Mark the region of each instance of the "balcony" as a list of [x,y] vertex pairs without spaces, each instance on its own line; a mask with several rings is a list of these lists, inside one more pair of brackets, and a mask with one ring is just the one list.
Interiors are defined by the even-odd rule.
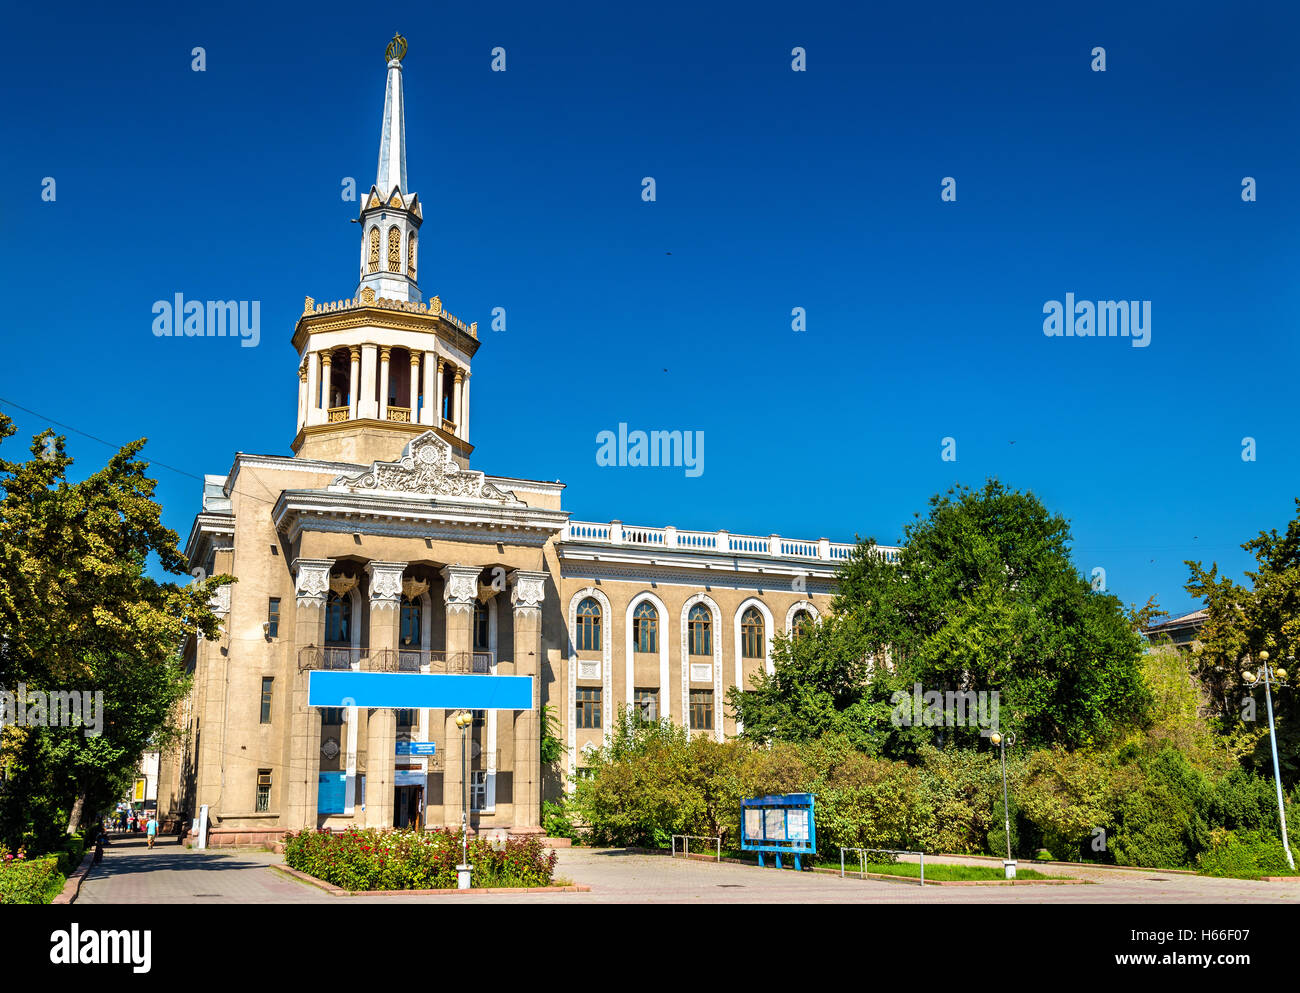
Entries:
[[389,421],[407,423],[411,423],[411,409],[407,407],[394,406],[390,404],[386,409],[386,419]]
[[306,646],[299,651],[299,671],[318,670],[353,670],[388,673],[471,674],[493,675],[495,671],[496,660],[493,652],[448,652],[440,650],[410,649],[396,649],[371,650],[367,648],[328,647]]
[[327,413],[327,422],[332,423],[343,422],[349,420],[349,406],[342,406],[340,407],[328,408]]

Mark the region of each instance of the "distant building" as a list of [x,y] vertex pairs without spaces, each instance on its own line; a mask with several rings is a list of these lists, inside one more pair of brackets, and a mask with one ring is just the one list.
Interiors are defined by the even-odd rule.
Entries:
[[1143,634],[1154,644],[1163,643],[1167,641],[1180,648],[1189,648],[1196,639],[1208,616],[1206,610],[1202,609],[1155,624],[1143,629]]

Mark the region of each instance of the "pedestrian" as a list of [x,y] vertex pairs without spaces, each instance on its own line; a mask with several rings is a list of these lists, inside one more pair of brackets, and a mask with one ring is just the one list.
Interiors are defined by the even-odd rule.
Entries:
[[158,823],[156,819],[156,813],[151,812],[146,827],[148,848],[153,849],[158,828]]
[[95,847],[93,862],[96,866],[101,863],[103,856],[104,839],[102,834],[97,837]]

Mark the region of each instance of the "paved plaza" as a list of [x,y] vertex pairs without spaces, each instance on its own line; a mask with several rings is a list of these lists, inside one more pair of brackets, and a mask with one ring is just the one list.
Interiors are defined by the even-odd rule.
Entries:
[[335,903],[455,901],[541,903],[1046,903],[1300,903],[1300,881],[1273,883],[1218,879],[1153,870],[1051,869],[1052,874],[1075,874],[1090,880],[1089,885],[927,886],[779,870],[607,850],[561,849],[556,877],[591,887],[591,892],[338,897],[275,870],[284,857],[266,851],[204,852],[187,849],[169,837],[150,852],[142,839],[115,836],[100,866],[94,868],[83,885],[77,904]]

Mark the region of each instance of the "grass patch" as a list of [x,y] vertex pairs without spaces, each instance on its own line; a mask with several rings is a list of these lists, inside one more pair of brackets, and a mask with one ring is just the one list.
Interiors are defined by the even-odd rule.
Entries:
[[[1005,872],[1001,866],[978,866],[929,863],[925,868],[925,879],[936,881],[988,881],[1005,879]],[[894,863],[868,863],[865,869],[868,873],[920,879],[920,864],[915,862],[898,862]],[[1059,875],[1050,875],[1031,869],[1017,868],[1016,880],[1043,880],[1072,878]],[[845,862],[845,875],[856,874],[859,870],[858,864]],[[818,867],[840,869],[839,862],[819,862]]]

